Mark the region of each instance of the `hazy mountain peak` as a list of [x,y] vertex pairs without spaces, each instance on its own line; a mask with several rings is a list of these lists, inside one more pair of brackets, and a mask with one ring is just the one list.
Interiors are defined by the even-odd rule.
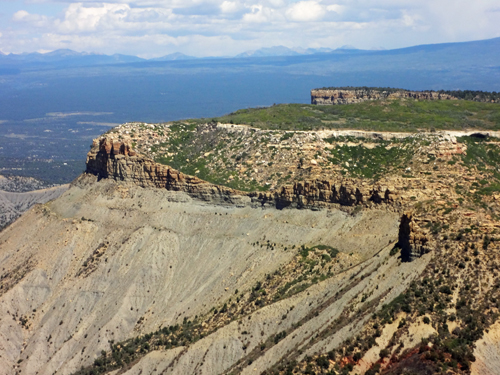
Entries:
[[236,57],[256,57],[279,56],[288,56],[299,55],[299,53],[287,47],[280,45],[281,46],[266,47],[251,51],[248,51],[237,55]]
[[352,45],[344,45],[340,47],[339,46],[338,50],[353,50],[358,49]]
[[45,53],[42,55],[49,56],[67,57],[82,56],[89,55],[93,55],[93,53],[83,52],[79,52],[69,49],[58,49],[53,51]]
[[314,48],[306,48],[300,47],[294,48],[290,48],[280,45],[281,46],[266,47],[255,50],[247,51],[236,56],[237,57],[256,57],[279,56],[286,56],[309,55],[319,53],[328,53],[333,51],[333,49],[324,47]]
[[196,59],[196,57],[191,56],[184,54],[180,52],[177,52],[169,54],[160,57],[149,59],[151,61],[166,61],[185,60]]

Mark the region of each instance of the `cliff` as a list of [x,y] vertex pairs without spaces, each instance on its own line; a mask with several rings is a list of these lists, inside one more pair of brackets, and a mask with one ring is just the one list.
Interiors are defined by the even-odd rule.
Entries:
[[401,254],[404,261],[411,261],[431,251],[431,238],[428,232],[421,227],[411,212],[405,212],[401,217],[398,240],[398,246],[402,248]]
[[151,159],[136,153],[128,143],[119,142],[110,138],[103,138],[94,140],[92,147],[87,156],[86,173],[95,174],[99,179],[106,178],[133,183],[142,187],[162,188],[173,191],[183,191],[194,197],[208,200],[218,198],[227,200],[234,196],[241,196],[241,193],[229,188],[208,183],[194,176],[187,175],[168,166],[157,163]]
[[315,89],[311,91],[311,104],[320,105],[327,105],[350,104],[373,100],[388,99],[407,99],[430,100],[459,100],[455,97],[445,93],[425,91],[389,90],[363,89]]
[[[145,188],[158,188],[173,191],[182,191],[194,198],[217,203],[221,202],[257,206],[268,206],[280,209],[285,208],[309,208],[313,209],[326,208],[333,205],[350,206],[363,205],[367,206],[385,204],[387,209],[398,211],[402,206],[401,200],[393,187],[379,186],[356,186],[354,182],[348,180],[340,182],[325,180],[317,180],[297,182],[292,185],[286,185],[273,192],[245,192],[210,183],[196,177],[185,174],[166,165],[159,164],[152,160],[136,153],[129,144],[104,137],[93,141],[93,145],[87,157],[87,166],[86,173],[94,175],[100,179],[104,178],[132,183]],[[406,213],[402,216],[399,231],[399,245],[402,249],[402,256],[404,260],[411,261],[430,251],[428,234],[423,232],[412,217],[411,213]]]
[[259,205],[274,206],[278,208],[292,207],[297,208],[309,208],[326,207],[333,204],[339,204],[345,206],[380,204],[385,203],[398,204],[395,188],[375,185],[371,186],[363,185],[359,186],[352,180],[335,181],[323,180],[315,180],[300,182],[296,182],[292,185],[286,185],[273,192],[246,192],[219,185],[213,184],[193,176],[185,174],[166,165],[160,164],[151,159],[136,153],[128,143],[120,142],[108,137],[94,140],[92,147],[87,157],[87,164],[86,173],[96,175],[99,179],[108,178],[120,181],[130,182],[142,187],[151,187],[186,192],[192,197],[208,201],[243,202]]

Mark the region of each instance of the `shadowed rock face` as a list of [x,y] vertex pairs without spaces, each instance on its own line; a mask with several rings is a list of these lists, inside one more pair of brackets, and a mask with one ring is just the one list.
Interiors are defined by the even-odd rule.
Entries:
[[398,244],[401,248],[401,256],[404,261],[411,261],[422,256],[430,251],[430,246],[428,233],[419,227],[411,212],[405,212],[401,218],[399,230],[399,237]]
[[187,175],[166,165],[159,164],[148,158],[138,154],[132,150],[130,145],[107,138],[102,138],[94,141],[92,148],[87,157],[87,166],[86,173],[96,175],[99,179],[108,178],[118,181],[132,182],[142,187],[149,187],[162,188],[173,191],[183,191],[196,198],[216,202],[221,201],[246,204],[271,206],[279,208],[314,208],[327,207],[333,204],[346,206],[380,204],[384,203],[394,207],[399,206],[398,195],[394,188],[374,185],[370,186],[357,186],[354,181],[347,179],[341,181],[317,180],[297,182],[292,185],[286,185],[274,192],[245,192],[210,183],[193,176]]
[[364,89],[343,90],[339,89],[319,89],[311,91],[311,104],[320,105],[328,105],[347,104],[358,103],[366,101],[384,99],[400,99],[437,100],[457,100],[457,98],[447,94],[436,92],[419,92],[403,90],[395,91],[396,92],[387,91]]

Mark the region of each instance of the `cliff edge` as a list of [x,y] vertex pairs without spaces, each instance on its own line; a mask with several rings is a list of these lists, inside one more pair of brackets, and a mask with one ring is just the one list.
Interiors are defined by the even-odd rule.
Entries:
[[358,103],[366,101],[386,99],[405,99],[428,100],[458,100],[458,98],[448,94],[439,92],[427,91],[390,90],[364,89],[317,89],[311,90],[311,104],[316,105],[328,105],[349,104]]
[[91,149],[87,156],[87,164],[86,173],[94,175],[99,179],[108,178],[118,181],[130,182],[142,187],[151,187],[164,189],[172,191],[182,191],[188,193],[192,197],[208,201],[227,202],[244,202],[259,205],[274,206],[278,208],[318,208],[336,204],[344,206],[367,205],[387,203],[394,207],[399,205],[398,195],[394,188],[385,186],[371,185],[357,185],[354,180],[346,179],[341,181],[319,180],[296,182],[292,185],[286,185],[272,192],[246,192],[210,183],[199,178],[185,174],[166,165],[160,164],[149,158],[136,153],[128,143],[118,141],[109,137],[103,137],[94,141]]

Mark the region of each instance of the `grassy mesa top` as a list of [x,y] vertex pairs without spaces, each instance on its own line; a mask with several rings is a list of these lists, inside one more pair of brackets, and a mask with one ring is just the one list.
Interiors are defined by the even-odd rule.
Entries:
[[[263,108],[242,109],[221,117],[212,119],[214,123],[233,124],[242,124],[263,130],[308,131],[348,129],[372,131],[409,132],[441,130],[500,130],[500,106],[496,103],[489,103],[467,100],[419,100],[402,98],[369,100],[347,105],[317,105],[295,104],[281,104]],[[206,122],[207,118],[195,122]]]

